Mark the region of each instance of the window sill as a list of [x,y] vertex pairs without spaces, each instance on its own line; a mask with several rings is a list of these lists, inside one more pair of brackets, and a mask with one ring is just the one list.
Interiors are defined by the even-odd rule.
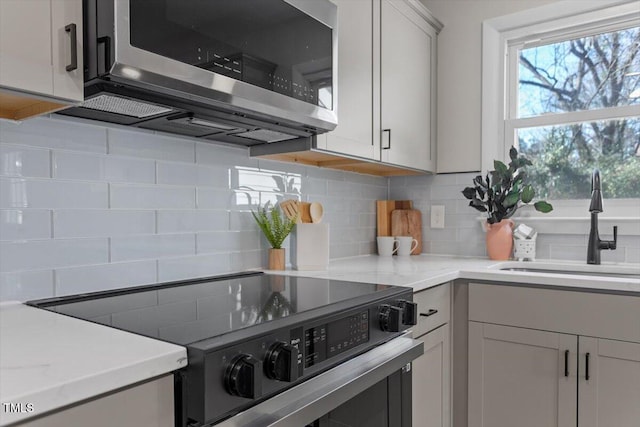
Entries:
[[[589,234],[590,226],[590,216],[575,217],[529,216],[518,216],[510,218],[518,224],[524,223],[532,227],[540,234],[560,234],[583,235]],[[624,236],[640,236],[640,217],[607,217],[600,214],[598,223],[600,236],[609,236],[613,234],[613,226],[618,226],[618,234]],[[477,218],[480,223],[485,221],[486,217],[479,217]]]

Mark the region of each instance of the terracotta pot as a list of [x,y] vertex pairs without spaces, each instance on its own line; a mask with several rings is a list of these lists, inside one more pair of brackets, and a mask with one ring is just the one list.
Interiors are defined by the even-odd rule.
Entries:
[[513,248],[513,230],[514,222],[510,219],[504,219],[498,223],[492,224],[486,224],[486,243],[487,253],[490,259],[495,260],[508,260],[511,256]]
[[285,249],[283,248],[278,249],[270,248],[268,252],[268,268],[271,270],[285,270]]

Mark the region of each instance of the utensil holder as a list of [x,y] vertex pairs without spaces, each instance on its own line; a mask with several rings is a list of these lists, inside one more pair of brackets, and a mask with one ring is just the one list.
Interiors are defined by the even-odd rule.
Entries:
[[325,223],[300,223],[295,226],[291,236],[290,249],[291,247],[291,263],[293,268],[297,270],[325,270],[328,268],[329,256],[329,225]]
[[535,261],[536,253],[536,240],[537,234],[531,239],[514,239],[514,258],[520,261],[528,260],[531,261]]

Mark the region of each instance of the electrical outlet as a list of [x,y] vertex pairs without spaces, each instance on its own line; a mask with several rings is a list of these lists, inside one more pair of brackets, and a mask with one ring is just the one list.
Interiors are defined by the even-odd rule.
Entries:
[[431,216],[430,220],[431,224],[431,228],[437,228],[441,229],[445,227],[445,206],[441,205],[432,205],[431,208]]

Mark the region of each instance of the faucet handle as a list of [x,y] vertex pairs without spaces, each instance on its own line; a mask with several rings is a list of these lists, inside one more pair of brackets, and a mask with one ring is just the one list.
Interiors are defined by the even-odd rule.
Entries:
[[618,228],[617,226],[613,226],[613,237],[614,235],[613,241],[610,241],[609,245],[609,249],[614,250],[617,248],[617,240]]

